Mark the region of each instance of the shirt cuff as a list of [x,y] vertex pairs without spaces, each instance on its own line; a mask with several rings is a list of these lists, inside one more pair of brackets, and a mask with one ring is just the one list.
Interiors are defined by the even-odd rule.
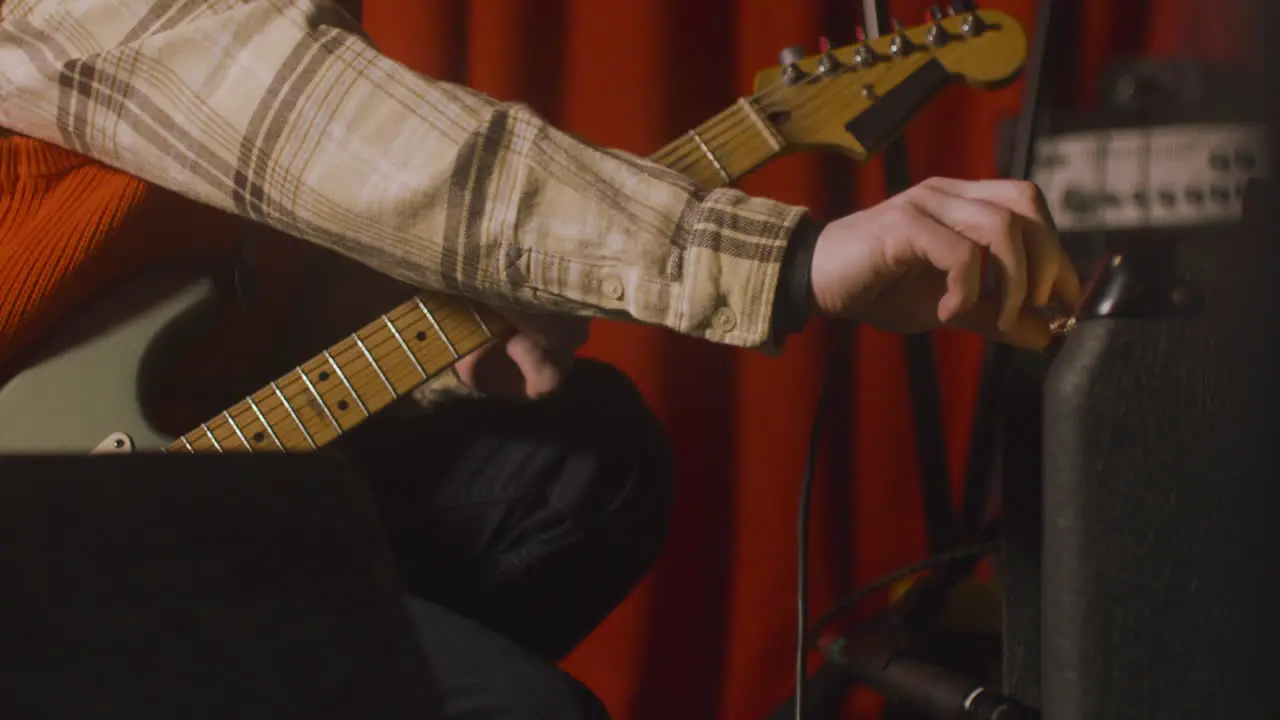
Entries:
[[773,307],[771,344],[780,347],[790,335],[802,332],[807,325],[813,311],[812,264],[817,239],[824,226],[806,215],[797,226],[790,239],[779,270],[779,279]]

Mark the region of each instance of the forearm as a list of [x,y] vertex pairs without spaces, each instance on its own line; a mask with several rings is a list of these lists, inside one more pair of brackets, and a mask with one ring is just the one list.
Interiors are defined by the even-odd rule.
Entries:
[[767,343],[784,249],[804,212],[731,190],[701,191],[683,176],[624,154],[600,151],[550,126],[523,106],[499,103],[467,89],[421,77],[375,52],[346,14],[324,0],[205,0],[154,2],[139,0],[8,0],[0,31],[0,125],[68,147],[182,194],[323,245],[416,286],[545,309],[623,317],[720,342],[749,346]]

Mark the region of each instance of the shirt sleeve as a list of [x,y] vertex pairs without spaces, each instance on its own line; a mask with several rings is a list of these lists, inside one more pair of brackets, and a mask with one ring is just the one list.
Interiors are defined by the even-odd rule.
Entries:
[[348,15],[327,0],[7,0],[0,29],[0,126],[69,148],[181,194],[325,246],[414,286],[529,307],[634,320],[718,342],[751,347],[767,344],[779,268],[788,239],[804,214],[802,209],[727,189],[704,190],[680,174],[626,153],[599,149],[555,128],[521,104],[497,102],[467,88],[426,78],[379,54]]

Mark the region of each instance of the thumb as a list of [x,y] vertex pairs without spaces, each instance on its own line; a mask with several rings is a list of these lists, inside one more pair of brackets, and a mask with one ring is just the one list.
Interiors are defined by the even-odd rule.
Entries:
[[521,368],[506,350],[506,343],[499,342],[490,344],[460,359],[454,366],[459,377],[466,386],[483,395],[506,399],[522,399],[524,395],[525,381]]
[[573,349],[558,353],[554,349],[543,346],[533,338],[521,333],[508,340],[506,348],[506,355],[519,370],[524,382],[522,390],[525,397],[535,399],[548,395],[559,387],[573,362]]

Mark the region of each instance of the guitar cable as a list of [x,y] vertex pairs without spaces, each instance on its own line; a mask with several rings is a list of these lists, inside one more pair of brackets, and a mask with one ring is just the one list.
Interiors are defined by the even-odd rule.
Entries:
[[816,644],[818,634],[824,627],[871,595],[900,581],[923,572],[959,563],[973,565],[977,560],[998,550],[999,521],[993,521],[980,532],[973,543],[947,552],[939,553],[900,568],[842,597],[810,626],[809,619],[809,540],[811,521],[812,494],[824,431],[839,372],[849,366],[854,326],[842,327],[837,332],[811,423],[808,452],[802,479],[798,506],[796,620],[794,720],[804,720],[807,705],[808,673],[808,653]]
[[809,599],[809,545],[812,493],[825,423],[833,397],[838,373],[848,367],[855,326],[837,326],[835,343],[832,349],[824,379],[820,387],[818,401],[811,423],[808,452],[802,479],[798,508],[797,607],[797,637],[795,661],[795,720],[803,720],[805,710],[808,675],[809,632],[808,625]]

